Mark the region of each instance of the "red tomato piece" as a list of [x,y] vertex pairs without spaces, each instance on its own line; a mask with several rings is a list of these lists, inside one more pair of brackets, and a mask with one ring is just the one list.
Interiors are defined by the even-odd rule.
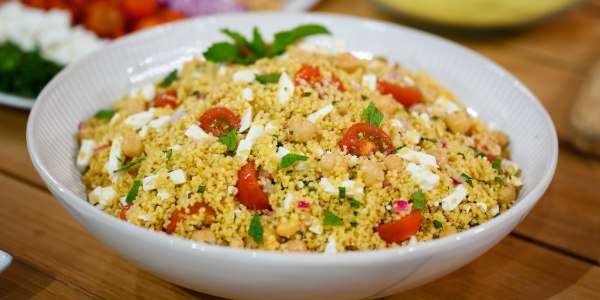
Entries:
[[321,78],[320,68],[317,66],[303,65],[296,74],[295,79],[295,85],[299,85],[301,80],[303,80],[312,85],[313,84],[321,81],[322,77]]
[[226,108],[222,107],[216,107],[218,108],[213,108],[207,111],[199,118],[200,126],[204,131],[212,133],[215,136],[220,137],[235,128],[239,130],[240,126],[240,119],[230,110]]
[[215,211],[211,207],[203,203],[197,202],[188,208],[187,214],[185,208],[181,208],[173,212],[171,216],[171,220],[165,231],[169,234],[174,232],[178,223],[184,220],[188,216],[196,214],[200,211],[200,209],[204,208],[204,220],[208,222],[212,221],[216,215]]
[[127,220],[126,212],[127,214],[127,211],[133,206],[130,204],[128,205],[127,205],[121,208],[120,215],[120,219],[123,220]]
[[128,17],[134,20],[138,20],[148,16],[154,15],[158,11],[160,7],[157,2],[158,1],[152,0],[122,0],[121,4],[124,12]]
[[419,230],[422,216],[420,210],[413,210],[410,214],[398,220],[395,220],[389,223],[382,224],[374,228],[374,231],[378,233],[383,240],[389,243],[395,243],[403,241],[410,238],[412,236]]
[[86,14],[84,24],[87,28],[93,31],[101,37],[112,38],[117,38],[121,36],[125,33],[125,19],[123,14],[117,6],[109,2],[101,1],[97,1],[89,4],[86,9]]
[[393,147],[391,139],[384,131],[373,125],[366,123],[356,123],[350,127],[345,131],[339,144],[342,151],[346,148],[348,152],[355,155],[364,156],[369,155],[377,151],[387,155],[393,151]]
[[267,197],[258,182],[257,177],[258,172],[254,166],[253,162],[249,161],[246,165],[244,165],[238,173],[238,180],[236,184],[238,191],[236,196],[239,202],[250,209],[257,210],[272,210]]
[[175,110],[178,106],[177,101],[176,103],[177,97],[177,91],[173,90],[169,90],[169,91],[163,93],[155,97],[153,104],[154,107],[159,107],[171,106]]
[[422,94],[418,89],[409,87],[402,87],[394,83],[389,82],[381,80],[377,81],[377,88],[380,93],[384,95],[389,94],[398,102],[405,106],[405,107],[409,108],[415,104],[422,101]]
[[331,81],[333,85],[337,86],[338,90],[341,92],[345,92],[345,87],[341,81],[336,75],[332,75],[332,77]]
[[178,12],[166,9],[163,9],[156,14],[147,16],[141,19],[136,23],[134,27],[134,31],[146,29],[155,26],[169,22],[178,20],[186,18],[186,16]]

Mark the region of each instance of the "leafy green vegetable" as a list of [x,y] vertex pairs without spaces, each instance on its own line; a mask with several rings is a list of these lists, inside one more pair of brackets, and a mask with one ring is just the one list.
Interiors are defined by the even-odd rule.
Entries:
[[425,137],[421,137],[422,140],[427,141],[434,143],[437,143],[437,140],[435,139]]
[[197,190],[197,193],[204,193],[206,189],[206,186],[199,186]]
[[253,238],[256,243],[261,243],[261,242],[263,238],[263,229],[258,212],[255,212],[255,213],[252,219],[249,227],[248,234]]
[[178,71],[179,70],[175,69],[169,73],[161,82],[159,85],[161,87],[169,87],[177,78]]
[[275,34],[273,43],[270,49],[268,49],[258,29],[254,26],[252,37],[252,42],[239,33],[228,29],[221,30],[234,41],[233,43],[225,42],[216,43],[210,46],[203,54],[207,60],[219,63],[230,63],[251,64],[261,58],[277,56],[285,52],[286,47],[303,38],[311,35],[320,34],[331,34],[328,30],[322,26],[313,24],[299,26],[291,30],[279,32]]
[[282,159],[279,166],[278,165],[278,170],[289,167],[290,166],[297,161],[306,161],[308,157],[303,155],[289,153],[282,157]]
[[459,155],[464,159],[465,159],[465,155],[462,153],[458,152],[457,154]]
[[139,180],[135,180],[133,183],[133,184],[126,197],[125,202],[130,205],[137,196],[140,185],[140,181]]
[[344,187],[338,187],[339,193],[339,198],[345,198],[346,194],[346,188]]
[[270,73],[272,74],[262,75],[257,75],[256,78],[257,81],[263,84],[271,83],[275,83],[279,82],[280,74],[276,73]]
[[311,94],[311,92],[304,92],[303,96],[305,97],[309,97]]
[[382,113],[376,108],[375,104],[371,101],[369,105],[362,113],[363,120],[367,123],[379,127],[382,121],[383,117],[383,113]]
[[418,192],[414,192],[411,196],[412,201],[413,199],[413,207],[419,209],[423,210],[427,210],[427,207],[425,203],[424,194],[420,191],[416,191]]
[[27,51],[23,51],[16,44],[9,42],[0,44],[0,91],[28,98],[35,98],[49,81],[63,68],[63,66],[43,58],[39,50]]
[[166,161],[169,161],[172,156],[172,151],[174,150],[170,149],[166,149],[168,150],[164,150],[163,152],[165,155]]
[[472,177],[469,176],[464,173],[461,174],[461,175],[470,186],[473,187]]
[[481,152],[477,154],[476,157],[486,158],[486,155],[482,152]]
[[399,153],[397,152],[406,146],[400,146],[396,148],[392,151],[395,153]]
[[325,217],[323,222],[323,226],[338,226],[343,225],[343,220],[327,210],[325,210]]
[[113,110],[99,110],[94,116],[95,118],[110,119],[115,115],[115,111]]
[[492,167],[498,172],[498,174],[502,175],[503,173],[503,169],[501,167],[501,160],[497,158],[494,158],[492,163]]
[[135,159],[134,159],[128,163],[122,166],[113,172],[113,173],[117,173],[128,169],[140,163],[146,159],[145,157],[139,157]]
[[351,198],[350,201],[350,205],[354,208],[360,208],[362,205],[363,204],[359,201],[353,198]]
[[237,128],[236,130],[235,128],[223,135],[224,136],[219,137],[217,141],[222,143],[226,145],[228,150],[232,150],[235,148],[237,140]]
[[496,182],[502,185],[504,185],[504,181],[499,177],[497,176],[494,178],[495,182]]
[[437,220],[435,220],[434,219],[433,224],[435,228],[440,228],[442,227],[442,223]]

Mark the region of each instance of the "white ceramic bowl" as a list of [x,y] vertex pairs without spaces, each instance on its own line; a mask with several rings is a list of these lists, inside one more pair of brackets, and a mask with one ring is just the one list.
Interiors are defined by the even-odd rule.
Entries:
[[[549,185],[557,162],[557,138],[552,122],[542,106],[524,85],[501,67],[487,59],[454,43],[425,33],[391,24],[357,18],[318,14],[273,14],[263,13],[202,18],[164,26],[123,38],[98,52],[66,68],[41,93],[30,115],[27,131],[28,146],[33,163],[50,190],[62,204],[91,234],[120,255],[146,270],[174,283],[209,294],[233,298],[294,298],[298,299],[337,298],[374,298],[400,292],[434,280],[470,262],[500,241],[528,214]],[[473,229],[438,240],[395,249],[335,254],[289,254],[241,249],[201,244],[137,227],[102,212],[86,202],[84,188],[73,162],[77,147],[74,137],[79,123],[143,82],[156,81],[182,62],[199,53],[212,43],[227,39],[218,30],[227,26],[247,34],[257,24],[266,35],[304,23],[319,23],[328,27],[336,37],[345,40],[348,49],[381,55],[399,62],[416,71],[425,70],[451,90],[483,118],[509,134],[512,139],[510,145],[514,160],[523,168],[525,186],[516,205],[502,215]]]

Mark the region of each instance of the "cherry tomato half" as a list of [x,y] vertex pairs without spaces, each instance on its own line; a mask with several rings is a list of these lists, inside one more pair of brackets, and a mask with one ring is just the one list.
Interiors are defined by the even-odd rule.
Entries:
[[389,243],[400,242],[410,238],[412,236],[419,230],[422,216],[420,210],[413,210],[410,214],[398,220],[395,220],[389,223],[382,224],[374,228],[374,231],[378,233],[383,240]]
[[169,91],[163,93],[155,97],[153,104],[154,107],[159,107],[171,106],[175,110],[178,106],[177,101],[176,103],[177,97],[177,91],[173,90],[169,90]]
[[393,151],[393,147],[391,139],[384,131],[373,125],[366,123],[356,123],[350,127],[345,131],[339,144],[342,151],[346,148],[348,152],[355,155],[364,156],[369,155],[377,151],[387,155]]
[[122,0],[121,2],[122,8],[125,14],[130,18],[134,20],[139,20],[145,17],[153,15],[158,11],[160,7],[156,0]]
[[204,221],[212,221],[216,215],[215,211],[208,205],[203,203],[198,202],[188,207],[189,212],[186,213],[185,208],[181,208],[172,213],[170,222],[166,229],[166,233],[170,234],[174,232],[178,223],[184,220],[187,216],[197,214],[201,208],[204,208]]
[[[303,80],[310,84],[312,86],[317,83],[322,83],[322,77],[319,66],[303,65],[297,73],[295,77],[295,86],[299,85],[300,81]],[[340,79],[336,76],[332,74],[331,83],[336,86],[339,91],[344,92],[345,88],[343,84]]]
[[238,180],[236,184],[238,191],[236,196],[239,202],[250,209],[257,210],[272,210],[267,197],[258,182],[257,178],[258,172],[254,166],[253,162],[249,161],[246,165],[244,165],[238,173]]
[[84,23],[86,27],[102,37],[111,38],[117,38],[121,36],[125,33],[125,17],[119,8],[109,2],[101,1],[93,2],[87,6]]
[[119,215],[121,220],[127,220],[126,212],[133,206],[130,204],[121,208],[120,215]]
[[387,81],[379,80],[377,83],[377,88],[380,93],[384,95],[389,94],[398,102],[405,106],[405,107],[409,108],[415,104],[422,101],[422,94],[418,89],[409,87],[402,87],[396,84]]
[[240,125],[240,121],[238,117],[230,110],[226,108],[222,107],[216,107],[218,108],[213,108],[207,111],[199,118],[200,126],[204,131],[212,133],[215,137],[220,137],[235,128],[239,130]]

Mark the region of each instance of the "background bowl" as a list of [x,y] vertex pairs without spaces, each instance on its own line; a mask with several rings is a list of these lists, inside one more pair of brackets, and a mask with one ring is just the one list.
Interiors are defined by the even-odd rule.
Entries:
[[[500,241],[527,215],[549,185],[556,166],[558,150],[556,134],[550,118],[539,102],[523,84],[498,65],[461,46],[425,33],[391,24],[356,18],[318,14],[275,14],[263,13],[209,17],[167,25],[120,39],[102,50],[66,68],[41,93],[30,115],[27,131],[27,142],[34,165],[49,189],[80,224],[111,249],[146,270],[174,283],[209,294],[233,298],[374,298],[396,293],[436,279],[468,263]],[[77,146],[74,138],[79,122],[93,115],[98,109],[107,107],[133,87],[149,81],[155,81],[214,42],[226,39],[218,30],[227,27],[249,34],[254,25],[259,26],[265,36],[304,23],[319,23],[328,27],[336,37],[346,41],[347,48],[365,55],[372,53],[401,63],[414,71],[425,70],[454,93],[483,118],[510,135],[513,159],[522,166],[525,185],[514,208],[490,221],[467,231],[438,240],[395,249],[327,255],[321,254],[289,254],[206,245],[151,231],[129,224],[102,212],[86,202],[84,187],[74,163]],[[328,37],[318,37],[317,42],[324,44],[332,42]]]

